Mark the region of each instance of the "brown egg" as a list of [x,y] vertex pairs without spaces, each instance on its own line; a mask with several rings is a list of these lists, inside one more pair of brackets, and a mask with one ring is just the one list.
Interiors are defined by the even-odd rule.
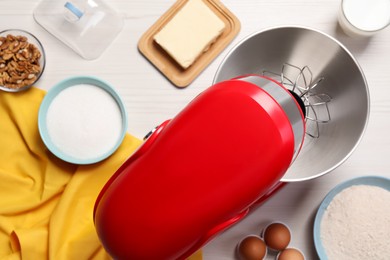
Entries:
[[266,246],[264,242],[260,237],[252,235],[246,237],[239,243],[237,251],[238,255],[241,260],[262,260],[265,256],[267,252],[267,250]]
[[294,248],[288,248],[279,253],[277,260],[305,260],[305,259],[302,253],[298,250]]
[[286,248],[290,242],[291,238],[291,234],[289,228],[285,225],[281,223],[273,223],[269,225],[268,225],[264,231],[263,235],[266,245],[270,248],[277,251],[280,251]]

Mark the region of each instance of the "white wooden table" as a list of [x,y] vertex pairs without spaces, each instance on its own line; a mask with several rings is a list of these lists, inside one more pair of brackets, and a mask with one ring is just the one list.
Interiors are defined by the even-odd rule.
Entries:
[[137,50],[137,43],[143,33],[173,4],[175,0],[116,0],[106,1],[110,6],[125,14],[125,25],[123,30],[113,43],[99,59],[92,61],[86,61],[46,31],[34,21],[32,12],[40,0],[0,0],[0,30],[15,28],[27,30],[37,36],[44,46],[47,57],[47,65],[43,76],[36,86],[47,90],[64,78],[77,75],[92,75],[100,77],[115,86],[126,104],[129,122],[128,131],[140,139],[155,126],[178,113],[190,100],[211,84],[218,65],[231,47],[241,39],[250,33],[270,27],[285,25],[301,25],[320,30],[338,39],[351,51],[361,65],[369,85],[371,102],[371,112],[368,127],[361,143],[349,159],[342,165],[331,173],[311,181],[289,184],[245,219],[207,244],[204,249],[204,259],[219,260],[235,259],[234,253],[237,242],[246,235],[259,233],[262,227],[268,222],[278,220],[289,224],[293,234],[291,245],[302,250],[309,260],[316,258],[312,235],[314,215],[322,199],[336,184],[354,177],[366,175],[380,175],[390,177],[390,72],[390,28],[367,40],[349,38],[337,27],[337,16],[341,0],[275,0],[271,1],[259,0],[221,0],[241,20],[241,31],[231,44],[203,72],[191,85],[184,89],[177,89],[145,59]]

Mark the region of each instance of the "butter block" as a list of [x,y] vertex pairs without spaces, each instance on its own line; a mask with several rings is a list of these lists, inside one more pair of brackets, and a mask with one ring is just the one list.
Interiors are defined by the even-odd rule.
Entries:
[[222,33],[225,27],[224,22],[201,0],[189,0],[158,33],[155,34],[153,38],[155,42],[159,45],[184,69],[186,69],[193,64],[198,57],[204,52],[208,50],[210,46]]

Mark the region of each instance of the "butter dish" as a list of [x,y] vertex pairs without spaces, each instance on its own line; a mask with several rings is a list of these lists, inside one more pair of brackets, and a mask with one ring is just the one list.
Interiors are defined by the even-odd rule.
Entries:
[[[155,41],[156,36],[166,25],[170,23],[175,16],[191,1],[187,0],[178,0],[175,4],[152,25],[143,35],[140,39],[138,45],[139,50],[157,69],[175,85],[178,87],[185,87],[189,85],[232,40],[238,33],[240,29],[240,23],[236,16],[231,12],[217,0],[198,0],[208,7],[223,24],[223,31],[217,34],[215,41],[210,43],[204,51],[194,59],[189,66],[182,66],[165,50]],[[202,15],[197,17],[199,20],[203,19]]]

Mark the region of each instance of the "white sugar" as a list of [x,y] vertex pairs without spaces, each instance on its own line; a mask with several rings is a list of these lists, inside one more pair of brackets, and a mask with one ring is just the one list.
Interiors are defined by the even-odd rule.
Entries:
[[82,160],[88,160],[97,158],[103,155],[112,149],[121,137],[122,127],[122,117],[120,109],[114,98],[105,90],[95,86],[86,84],[82,84],[69,87],[60,92],[52,101],[48,109],[46,122],[49,136],[51,140],[60,151],[69,156]]
[[388,260],[390,256],[390,192],[380,187],[365,185],[356,185],[345,189],[335,196],[325,211],[321,224],[321,240],[329,260]]

